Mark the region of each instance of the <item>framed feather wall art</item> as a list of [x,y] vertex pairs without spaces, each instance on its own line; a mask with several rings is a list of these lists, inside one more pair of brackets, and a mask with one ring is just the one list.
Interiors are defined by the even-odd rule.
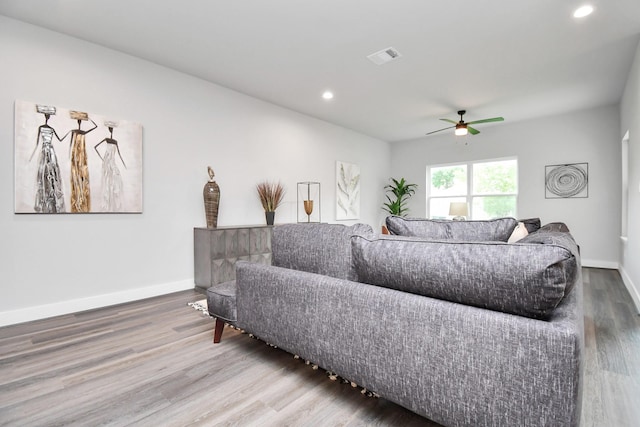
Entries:
[[344,220],[359,219],[360,215],[360,167],[354,164],[337,161],[336,164],[336,220]]

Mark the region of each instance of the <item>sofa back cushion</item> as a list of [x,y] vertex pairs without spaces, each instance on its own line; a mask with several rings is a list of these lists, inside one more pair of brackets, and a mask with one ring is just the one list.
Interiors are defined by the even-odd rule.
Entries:
[[342,224],[307,223],[277,225],[273,228],[272,245],[272,264],[280,267],[321,274],[343,279],[356,280],[355,271],[351,264],[351,248],[350,237],[355,234],[372,234],[373,230],[370,226],[363,224],[356,224],[352,226],[346,226]]
[[436,298],[539,319],[546,319],[573,287],[578,277],[579,259],[574,239],[567,233],[555,236],[537,236],[533,233],[520,241],[525,243],[437,241],[414,237],[384,236],[353,236],[352,241],[353,261],[358,281]]
[[518,223],[517,219],[511,218],[502,218],[489,220],[467,221],[434,220],[419,218],[405,218],[397,216],[387,216],[386,221],[387,227],[392,235],[422,237],[427,239],[442,240],[475,241],[507,241]]

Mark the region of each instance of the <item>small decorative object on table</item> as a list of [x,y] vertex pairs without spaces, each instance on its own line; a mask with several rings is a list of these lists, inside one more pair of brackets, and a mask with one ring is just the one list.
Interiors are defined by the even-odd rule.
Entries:
[[214,180],[215,175],[213,170],[209,165],[208,167],[209,181],[205,185],[203,191],[207,228],[217,228],[217,223],[219,207],[220,191],[218,184]]
[[320,182],[298,182],[297,185],[298,206],[297,211],[297,222],[321,222],[320,201]]
[[275,211],[282,201],[285,193],[285,190],[283,186],[280,182],[274,183],[268,181],[264,181],[256,185],[257,191],[262,205],[265,211],[265,214],[267,225],[274,225]]

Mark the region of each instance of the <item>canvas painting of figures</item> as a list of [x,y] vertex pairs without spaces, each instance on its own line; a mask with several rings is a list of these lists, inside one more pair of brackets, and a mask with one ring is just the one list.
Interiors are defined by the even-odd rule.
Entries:
[[18,100],[15,104],[15,212],[48,214],[69,213],[142,213],[142,126],[138,123],[48,104],[27,102]]

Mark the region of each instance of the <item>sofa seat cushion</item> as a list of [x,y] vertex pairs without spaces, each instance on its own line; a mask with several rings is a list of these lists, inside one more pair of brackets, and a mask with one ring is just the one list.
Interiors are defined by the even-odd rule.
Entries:
[[402,236],[412,236],[438,240],[481,241],[499,241],[506,242],[519,222],[515,218],[501,218],[489,220],[466,221],[435,220],[420,218],[405,218],[397,216],[390,216],[386,218],[386,225],[391,234]]
[[358,281],[436,298],[539,319],[546,319],[570,291],[578,278],[579,260],[574,240],[567,232],[560,236],[537,236],[533,233],[517,243],[437,241],[414,237],[386,236],[352,236],[353,261]]
[[236,281],[233,280],[214,285],[207,289],[207,303],[209,314],[213,317],[219,318],[233,324],[237,321],[236,285]]
[[342,224],[310,223],[276,225],[273,229],[272,244],[272,265],[285,268],[320,274],[342,279],[354,280],[356,276],[351,263],[351,248],[350,237],[355,234],[372,234],[373,230],[370,226],[363,224],[356,224],[352,226],[346,226]]

